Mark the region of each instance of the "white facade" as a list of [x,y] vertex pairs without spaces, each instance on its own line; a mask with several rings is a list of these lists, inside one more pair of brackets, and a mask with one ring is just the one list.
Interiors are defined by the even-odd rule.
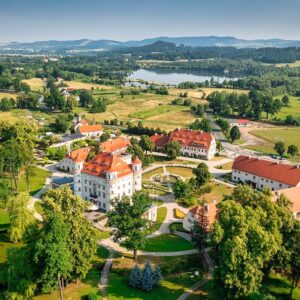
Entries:
[[148,220],[152,222],[156,222],[157,220],[157,205],[151,205],[151,206],[146,212],[144,217]]
[[193,228],[195,221],[194,214],[190,212],[188,212],[184,218],[183,221],[183,228],[188,231],[191,231]]
[[118,178],[118,172],[106,172],[105,177],[97,176],[82,172],[83,165],[79,165],[75,167],[74,174],[74,191],[75,195],[81,196],[84,200],[88,200],[93,202],[98,205],[100,209],[107,211],[111,209],[111,200],[125,196],[132,197],[133,193],[137,191],[141,190],[142,172],[142,167],[141,162],[137,163],[132,162],[131,155],[124,155],[124,161],[132,167],[132,173]]
[[193,157],[204,158],[208,160],[212,159],[215,156],[216,152],[216,142],[214,138],[213,138],[211,142],[210,147],[207,149],[194,146],[182,146],[180,147],[181,153],[182,155],[187,156]]
[[100,137],[103,133],[102,129],[101,131],[96,131],[86,132],[82,132],[80,133],[86,137]]
[[266,178],[255,175],[241,171],[233,169],[232,172],[232,181],[236,182],[249,183],[253,184],[256,189],[260,189],[267,188],[271,189],[272,191],[281,189],[290,188],[291,186],[284,183],[283,183]]

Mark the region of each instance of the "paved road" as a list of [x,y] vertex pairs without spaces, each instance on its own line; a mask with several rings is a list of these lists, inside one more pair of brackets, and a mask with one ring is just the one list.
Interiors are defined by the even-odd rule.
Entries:
[[109,277],[110,271],[112,267],[113,261],[113,257],[115,253],[112,249],[109,254],[109,256],[105,263],[105,264],[101,273],[101,276],[100,281],[98,286],[102,295],[102,299],[104,300],[108,299],[107,296],[107,290]]

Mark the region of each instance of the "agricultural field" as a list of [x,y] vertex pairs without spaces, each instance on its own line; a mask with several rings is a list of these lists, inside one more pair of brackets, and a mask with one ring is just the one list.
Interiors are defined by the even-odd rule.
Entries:
[[[280,119],[285,120],[286,116],[291,115],[295,118],[300,118],[300,97],[289,96],[290,101],[290,105],[288,106],[283,106],[281,110],[277,115],[276,113],[276,117]],[[277,98],[281,99],[283,95],[279,96]]]
[[0,92],[0,99],[7,97],[5,98],[11,98],[16,99],[18,95],[17,93],[11,92]]
[[[118,89],[114,93],[104,94],[106,93],[94,95],[95,98],[100,97],[105,97],[112,103],[107,106],[107,111],[103,113],[97,113],[93,115],[90,114],[85,110],[79,107],[75,109],[75,112],[84,114],[88,120],[93,120],[100,122],[117,118],[125,122],[130,121],[137,122],[142,121],[145,126],[153,127],[155,128],[159,127],[168,131],[173,130],[178,127],[187,127],[197,118],[191,114],[189,107],[172,105],[169,104],[175,97],[171,95],[166,95],[146,94],[142,93],[138,95],[124,95],[122,98]],[[194,104],[203,102],[203,101],[195,98]]]
[[283,67],[287,66],[292,67],[300,67],[300,60],[296,60],[296,61],[292,63],[287,63],[289,64],[285,63],[280,63],[276,64],[276,67]]
[[173,88],[169,89],[170,96],[171,95],[178,96],[182,93],[187,93],[187,96],[191,98],[194,98],[203,99],[203,96],[207,96],[213,92],[217,91],[218,92],[225,92],[230,93],[234,92],[238,94],[244,94],[249,92],[248,90],[220,88],[216,88],[204,87],[203,88],[191,89],[185,89]]
[[79,81],[64,81],[64,82],[69,88],[76,89],[83,89],[90,90],[94,89],[99,90],[97,89],[104,90],[109,90],[113,88],[111,86],[96,84],[92,83],[88,83]]
[[251,134],[264,140],[265,140],[265,143],[259,145],[251,146],[247,146],[247,148],[269,154],[275,153],[274,148],[273,150],[274,145],[277,141],[281,141],[285,143],[287,147],[290,143],[296,145],[300,150],[300,128],[298,127],[278,127],[280,128],[275,128],[263,130],[255,130],[250,132]]
[[28,84],[30,87],[32,91],[41,92],[43,91],[44,87],[44,81],[42,79],[38,78],[30,78],[32,79],[27,79],[23,80],[23,82]]

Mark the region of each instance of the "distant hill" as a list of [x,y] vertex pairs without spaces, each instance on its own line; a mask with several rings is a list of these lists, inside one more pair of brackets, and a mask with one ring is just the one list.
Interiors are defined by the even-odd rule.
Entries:
[[14,42],[3,44],[5,43],[0,44],[0,51],[11,52],[21,51],[29,53],[34,52],[79,52],[102,51],[133,47],[139,47],[149,45],[159,41],[181,45],[196,47],[224,47],[247,48],[256,48],[275,47],[279,48],[292,47],[300,47],[300,41],[294,40],[272,39],[266,39],[250,40],[240,39],[233,37],[201,36],[203,37],[160,37],[141,40],[123,42],[111,40],[93,40],[85,39],[62,41],[53,40],[45,41],[40,41],[25,43]]

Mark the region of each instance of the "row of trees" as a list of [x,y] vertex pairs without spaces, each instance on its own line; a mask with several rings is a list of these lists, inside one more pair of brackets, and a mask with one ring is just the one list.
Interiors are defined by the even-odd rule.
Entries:
[[299,155],[299,150],[297,146],[293,144],[289,145],[286,149],[286,146],[284,142],[280,141],[279,141],[275,143],[274,148],[274,149],[279,156],[284,157],[282,156],[286,153],[292,157]]
[[268,120],[269,115],[274,115],[280,111],[282,107],[285,103],[279,99],[273,99],[271,96],[265,95],[255,90],[251,90],[247,96],[247,94],[243,94],[220,92],[214,92],[210,94],[207,98],[210,107],[216,115],[224,116],[237,115],[243,117],[251,117],[260,120],[262,115],[262,111],[266,113],[266,117]]
[[30,198],[28,194],[21,193],[10,200],[8,205],[11,224],[9,230],[10,239],[14,242],[23,241],[23,246],[9,249],[7,262],[0,272],[0,283],[6,287],[5,295],[7,299],[16,299],[31,298],[37,293],[49,293],[55,290],[59,287],[62,294],[62,289],[71,281],[85,278],[91,267],[91,262],[96,251],[97,245],[96,233],[90,222],[84,217],[83,213],[86,208],[86,203],[78,197],[74,196],[69,187],[64,187],[47,191],[44,197],[45,206],[42,225],[38,224],[30,214],[27,207]]

